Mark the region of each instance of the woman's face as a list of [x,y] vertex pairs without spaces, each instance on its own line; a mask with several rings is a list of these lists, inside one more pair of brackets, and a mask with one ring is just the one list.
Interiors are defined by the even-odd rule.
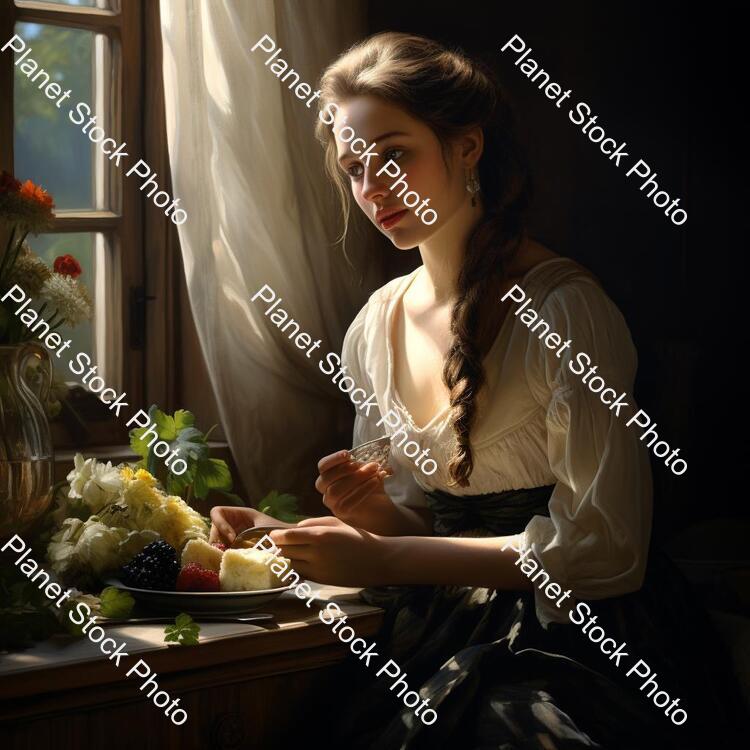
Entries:
[[[444,157],[439,140],[427,125],[396,106],[373,96],[360,96],[337,103],[338,109],[332,126],[340,165],[349,179],[354,199],[370,221],[400,249],[412,248],[426,241],[449,220],[468,199],[465,170],[457,147],[450,147]],[[428,226],[420,217],[431,223],[434,216],[427,209],[436,211],[438,218]],[[406,207],[404,197],[412,207]]]

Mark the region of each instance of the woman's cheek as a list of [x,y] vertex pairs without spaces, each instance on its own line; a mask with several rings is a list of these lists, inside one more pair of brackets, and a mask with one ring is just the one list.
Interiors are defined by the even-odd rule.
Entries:
[[407,169],[403,169],[407,174],[406,180],[409,185],[409,190],[415,191],[420,197],[420,201],[430,198],[429,206],[440,213],[439,208],[444,201],[446,190],[450,187],[444,171],[430,161],[425,164],[424,161],[414,161]]

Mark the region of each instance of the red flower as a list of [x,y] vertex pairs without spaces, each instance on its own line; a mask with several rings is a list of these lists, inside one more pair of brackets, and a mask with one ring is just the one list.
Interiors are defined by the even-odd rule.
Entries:
[[40,205],[42,208],[50,210],[55,206],[51,195],[41,187],[35,184],[30,180],[26,180],[20,188],[20,194],[25,198],[33,201]]
[[63,256],[57,257],[54,262],[54,271],[59,274],[77,279],[82,273],[82,269],[80,263],[71,255],[67,254]]
[[2,171],[0,174],[0,193],[15,192],[20,192],[21,184],[13,175],[6,171]]

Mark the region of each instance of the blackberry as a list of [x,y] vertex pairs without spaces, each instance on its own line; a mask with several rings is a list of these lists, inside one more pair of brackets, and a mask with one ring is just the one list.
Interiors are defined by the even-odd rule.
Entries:
[[164,540],[159,540],[149,544],[129,562],[120,569],[120,578],[125,585],[135,588],[158,590],[175,590],[177,576],[180,570],[180,566],[175,549]]

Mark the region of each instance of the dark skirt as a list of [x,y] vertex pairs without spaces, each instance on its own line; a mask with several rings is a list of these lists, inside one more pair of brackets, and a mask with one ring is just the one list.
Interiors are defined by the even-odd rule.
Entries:
[[[739,703],[721,644],[688,584],[665,556],[652,552],[643,588],[633,594],[587,603],[608,636],[625,645],[619,666],[590,641],[580,625],[553,623],[542,629],[535,614],[534,592],[495,591],[487,588],[419,586],[370,588],[362,592],[363,599],[386,610],[385,626],[376,638],[383,664],[391,658],[401,667],[406,683],[437,712],[437,721],[428,727],[389,689],[395,680],[372,669],[354,672],[353,700],[341,728],[341,746],[369,748],[470,748],[535,749],[603,748],[607,750],[642,748],[738,748],[729,723],[738,720]],[[489,495],[457,498],[442,492],[429,493],[436,535],[499,536],[520,533],[533,515],[547,515],[551,487]],[[651,682],[635,673],[625,673],[641,659],[650,669]],[[688,717],[677,726],[664,711],[681,721],[680,707]]]

